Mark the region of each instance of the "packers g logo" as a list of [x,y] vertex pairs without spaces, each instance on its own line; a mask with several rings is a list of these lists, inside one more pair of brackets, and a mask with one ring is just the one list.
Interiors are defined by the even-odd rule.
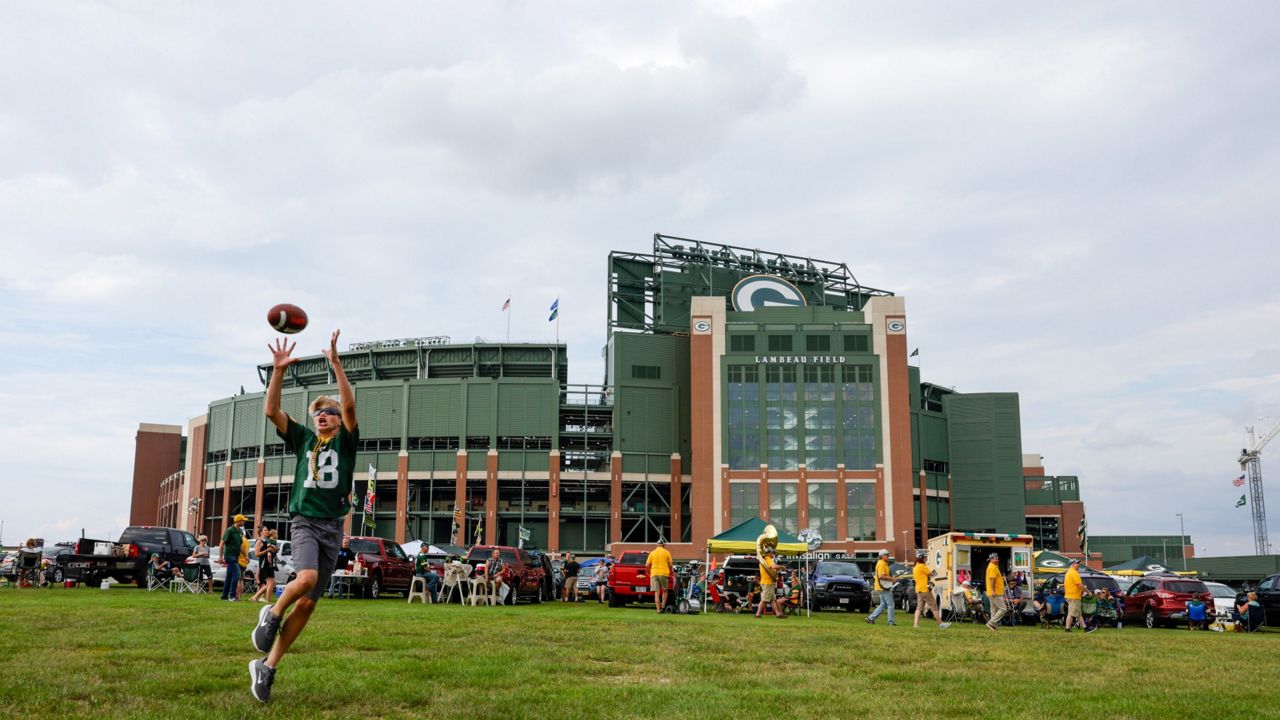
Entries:
[[1045,567],[1060,568],[1065,567],[1065,563],[1063,561],[1056,559],[1046,559],[1037,564]]
[[766,307],[799,307],[807,305],[804,297],[796,286],[778,277],[762,275],[753,275],[744,278],[737,283],[730,294],[733,308],[738,311],[751,311]]

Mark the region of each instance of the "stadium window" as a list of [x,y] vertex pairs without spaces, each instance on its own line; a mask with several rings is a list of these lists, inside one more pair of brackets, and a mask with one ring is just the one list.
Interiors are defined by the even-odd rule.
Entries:
[[846,539],[851,540],[868,540],[875,538],[875,515],[876,511],[874,483],[865,483],[849,482],[846,486]]
[[226,462],[228,457],[228,450],[220,450],[218,451],[212,451],[207,453],[207,458],[206,463],[209,464]]
[[264,457],[269,458],[278,457],[282,457],[286,455],[285,445],[282,443],[274,443],[265,446]]
[[830,336],[824,335],[808,335],[806,338],[806,351],[811,352],[829,352],[831,349],[831,340]]
[[870,335],[859,334],[857,335],[845,335],[843,339],[844,345],[845,352],[870,352]]
[[367,439],[361,439],[358,444],[357,451],[362,452],[399,451],[400,442],[398,438],[369,438]]
[[755,335],[730,335],[730,352],[755,352]]
[[792,336],[788,335],[768,335],[768,350],[771,352],[788,352],[792,351]]
[[759,483],[731,483],[729,494],[731,517],[731,523],[735,525],[745,521],[759,516]]
[[468,436],[466,439],[466,448],[468,451],[475,450],[488,450],[490,445],[488,436]]
[[459,441],[457,436],[425,436],[421,437],[408,438],[408,450],[450,450],[455,451],[459,449]]
[[632,365],[632,379],[639,379],[656,380],[661,379],[661,367],[657,366]]

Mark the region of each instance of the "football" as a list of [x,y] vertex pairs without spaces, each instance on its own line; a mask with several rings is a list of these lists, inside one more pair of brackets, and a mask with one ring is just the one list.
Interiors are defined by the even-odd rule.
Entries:
[[267,315],[268,323],[278,332],[286,334],[294,334],[300,332],[306,328],[308,321],[307,314],[298,306],[286,303],[282,303],[271,308]]

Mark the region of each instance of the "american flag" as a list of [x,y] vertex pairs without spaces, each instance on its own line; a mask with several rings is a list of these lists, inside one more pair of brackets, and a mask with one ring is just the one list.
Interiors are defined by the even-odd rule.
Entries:
[[510,298],[508,298],[504,303],[502,307],[502,311],[505,311],[509,309],[510,303]]
[[1242,487],[1245,483],[1245,475],[1243,474],[1236,478],[1232,482],[1235,487]]

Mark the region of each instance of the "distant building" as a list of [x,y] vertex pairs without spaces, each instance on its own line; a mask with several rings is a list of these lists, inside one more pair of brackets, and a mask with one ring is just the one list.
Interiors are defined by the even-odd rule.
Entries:
[[[1084,511],[1076,479],[1047,477],[1037,455],[1030,467],[1023,454],[1017,393],[964,393],[922,380],[911,359],[905,298],[864,285],[841,263],[655,235],[651,254],[611,252],[607,266],[606,376],[601,384],[569,385],[566,346],[556,343],[456,343],[433,337],[356,344],[341,354],[355,388],[361,436],[355,498],[362,504],[372,466],[377,475],[374,533],[400,541],[517,543],[523,529],[533,547],[591,553],[649,546],[662,537],[677,557],[701,557],[707,538],[747,518],[761,517],[792,533],[808,527],[822,534],[822,551],[866,558],[885,547],[902,558],[940,532],[1036,533],[1065,553],[1079,551],[1075,532]],[[163,506],[180,527],[216,536],[236,512],[288,533],[287,514],[294,464],[263,414],[263,393],[256,392],[212,400],[205,415],[191,420],[188,460],[180,478],[170,461],[155,482],[171,477],[163,504],[155,484],[137,487],[158,514]],[[325,358],[311,355],[290,368],[284,380],[283,409],[300,421],[314,396],[336,393]],[[258,377],[264,387],[273,368],[261,365]],[[455,533],[455,509],[463,518]]]
[[1162,535],[1135,536],[1089,536],[1090,552],[1101,552],[1104,566],[1108,567],[1140,557],[1147,556],[1161,561],[1169,567],[1180,570],[1183,557],[1191,558],[1195,556],[1194,549],[1190,536]]

